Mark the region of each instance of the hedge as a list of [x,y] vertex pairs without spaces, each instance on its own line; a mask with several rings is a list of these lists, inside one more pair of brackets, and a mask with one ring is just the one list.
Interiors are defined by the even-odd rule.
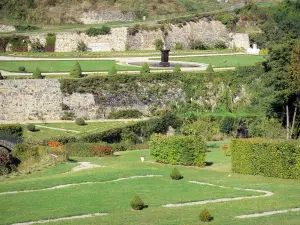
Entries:
[[100,142],[98,143],[73,143],[67,144],[64,146],[67,152],[68,156],[85,157],[92,157],[97,156],[101,157],[107,155],[112,155],[113,153],[112,147],[107,144],[107,143]]
[[22,137],[22,126],[18,125],[0,125],[0,134],[10,135],[16,137]]
[[150,149],[150,153],[154,158],[157,162],[176,165],[197,166],[204,166],[205,164],[206,143],[201,137],[193,136],[168,136],[157,134],[151,136],[149,144]]
[[232,168],[233,172],[244,174],[259,175],[282,178],[300,179],[300,145],[299,141],[287,140],[289,141],[282,140],[266,139],[256,138],[254,139],[236,139],[231,141],[230,147],[232,158]]

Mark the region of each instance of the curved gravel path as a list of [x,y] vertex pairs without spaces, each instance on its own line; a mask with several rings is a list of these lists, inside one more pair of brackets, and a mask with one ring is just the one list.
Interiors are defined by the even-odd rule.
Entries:
[[292,212],[296,212],[300,211],[300,208],[293,208],[291,209],[279,210],[275,211],[271,211],[260,213],[251,214],[245,215],[236,216],[235,218],[241,219],[248,218],[259,217],[268,216],[272,215],[285,213]]
[[273,195],[274,195],[274,193],[269,191],[261,190],[249,189],[239,188],[235,188],[223,186],[207,183],[195,181],[189,181],[190,183],[194,183],[196,184],[213,186],[221,188],[228,188],[237,190],[250,191],[256,192],[259,193],[264,193],[264,195],[257,195],[240,197],[226,198],[217,199],[209,200],[205,200],[201,201],[191,202],[176,204],[168,204],[162,206],[164,207],[178,207],[196,205],[201,205],[210,203],[214,203],[225,202],[241,200],[248,199],[265,197],[269,197]]

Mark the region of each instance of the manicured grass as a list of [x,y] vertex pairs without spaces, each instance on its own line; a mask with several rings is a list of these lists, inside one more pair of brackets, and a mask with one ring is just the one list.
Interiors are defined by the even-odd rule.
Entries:
[[[19,72],[18,68],[21,66],[25,67],[27,72],[33,72],[37,68],[39,68],[41,72],[69,72],[77,61],[69,61],[64,61],[0,61],[0,69],[3,70],[13,72]],[[89,60],[85,61],[79,61],[82,71],[90,72],[88,71],[108,71],[114,66],[116,66],[116,69],[122,71],[131,70],[135,71],[140,69],[138,67],[130,66],[125,66],[117,65],[114,60]]]
[[245,55],[228,55],[224,56],[212,56],[192,57],[186,57],[170,58],[171,61],[181,61],[192,62],[201,63],[212,64],[212,66],[217,68],[220,67],[226,67],[247,66],[252,66],[259,62],[261,62],[265,61],[265,57],[261,56]]
[[[24,138],[28,139],[37,140],[59,136],[74,136],[86,133],[100,132],[113,128],[125,126],[133,123],[135,122],[126,122],[117,121],[115,122],[88,122],[87,125],[83,126],[79,126],[73,122],[57,123],[37,124],[34,125],[40,125],[44,127],[37,127],[35,128],[39,131],[33,132],[28,131],[28,130],[24,124],[23,133]],[[56,128],[65,129],[66,131],[60,130],[50,129],[51,128]],[[77,132],[71,132],[73,131],[79,131]],[[50,128],[45,128],[45,127],[49,127]],[[67,131],[68,130],[73,130],[71,131]]]
[[[233,174],[227,169],[215,170],[224,164],[230,166],[230,157],[225,157],[219,146],[225,142],[210,142],[207,162],[214,162],[210,167],[202,168],[176,166],[185,178],[179,181],[170,180],[169,175],[174,166],[154,163],[149,154],[148,150],[121,152],[119,157],[91,158],[76,158],[74,159],[104,165],[105,167],[83,171],[66,173],[48,172],[42,176],[28,175],[26,180],[22,177],[8,178],[0,178],[0,192],[19,190],[38,189],[63,184],[93,181],[105,181],[124,177],[153,174],[162,175],[162,177],[146,178],[131,180],[125,180],[113,183],[89,184],[48,191],[40,191],[32,193],[23,193],[8,195],[0,195],[0,221],[4,224],[16,222],[54,218],[100,212],[108,212],[107,216],[82,219],[76,219],[69,221],[64,221],[63,224],[102,224],[119,225],[123,224],[164,225],[196,225],[201,224],[198,217],[202,209],[206,207],[215,219],[209,224],[247,224],[256,225],[265,224],[269,225],[280,224],[299,224],[300,213],[296,212],[260,218],[238,219],[233,218],[239,215],[275,210],[299,207],[300,189],[300,180],[288,180],[256,176]],[[236,190],[187,183],[191,180],[205,182],[232,187],[249,188],[272,191],[276,194],[271,197],[252,199],[222,203],[212,203],[205,205],[187,206],[176,208],[162,208],[162,204],[212,199],[229,196],[234,197],[260,194],[256,193]],[[132,211],[129,204],[134,194],[139,194],[149,207],[141,211]],[[142,154],[146,156],[144,164],[139,159]],[[54,222],[48,224],[62,224],[62,222]]]

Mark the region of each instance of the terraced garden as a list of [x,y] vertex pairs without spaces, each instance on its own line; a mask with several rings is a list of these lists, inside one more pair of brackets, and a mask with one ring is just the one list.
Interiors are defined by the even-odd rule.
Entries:
[[[300,212],[298,211],[268,216],[239,219],[234,217],[239,215],[299,207],[300,189],[300,181],[234,174],[230,173],[230,157],[225,157],[219,146],[225,142],[210,142],[207,157],[208,166],[201,168],[176,166],[185,178],[178,181],[171,180],[169,176],[170,172],[174,166],[158,164],[154,162],[149,154],[149,150],[142,150],[117,153],[118,157],[92,158],[74,158],[78,161],[88,161],[105,167],[75,172],[70,172],[71,168],[76,166],[76,163],[67,163],[54,168],[28,175],[24,175],[8,178],[0,178],[0,207],[1,213],[0,218],[1,224],[10,224],[21,222],[60,218],[82,215],[90,215],[86,218],[69,218],[69,220],[52,222],[48,224],[160,224],[199,224],[198,214],[206,207],[215,219],[209,224],[299,224]],[[131,211],[130,206],[130,201],[135,194],[139,194],[148,207],[140,211]],[[165,207],[166,204],[197,202],[205,200],[211,200],[227,198],[237,198],[243,196],[239,200],[218,202],[198,203],[194,205],[185,205],[174,207]],[[50,190],[37,190],[66,184],[74,184]],[[268,196],[262,192],[243,190],[248,189],[262,190],[272,194]],[[33,190],[35,192],[7,193],[6,192]],[[141,154],[145,155],[145,163],[140,162],[140,158]],[[195,182],[202,182],[216,185],[201,184]],[[257,196],[254,198],[246,198],[250,196]],[[103,215],[95,213],[108,213]],[[234,188],[242,188],[238,190]]]

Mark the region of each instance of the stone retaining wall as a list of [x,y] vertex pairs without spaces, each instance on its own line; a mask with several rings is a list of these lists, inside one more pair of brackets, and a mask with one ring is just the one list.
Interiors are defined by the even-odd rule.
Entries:
[[134,14],[132,13],[123,13],[120,11],[87,11],[89,12],[84,12],[79,20],[81,22],[84,24],[97,24],[106,22],[119,21],[132,21],[134,18]]
[[16,30],[14,26],[6,25],[0,25],[0,32],[11,32]]

